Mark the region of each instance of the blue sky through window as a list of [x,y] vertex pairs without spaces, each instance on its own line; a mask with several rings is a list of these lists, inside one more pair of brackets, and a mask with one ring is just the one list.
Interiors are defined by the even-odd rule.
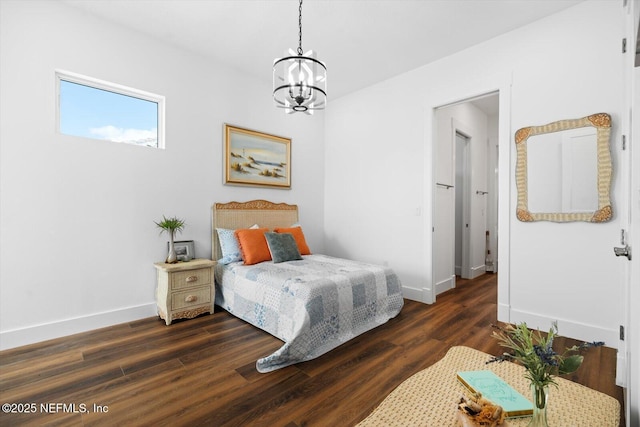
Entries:
[[143,99],[92,87],[60,79],[60,132],[65,134],[96,139],[100,139],[146,146],[158,147],[158,103]]

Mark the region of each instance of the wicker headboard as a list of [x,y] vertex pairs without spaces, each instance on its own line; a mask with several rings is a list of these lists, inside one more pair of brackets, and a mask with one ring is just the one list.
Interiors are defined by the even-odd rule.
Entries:
[[221,255],[221,251],[216,230],[216,228],[236,229],[241,228],[248,228],[255,224],[272,229],[276,227],[288,227],[298,222],[298,209],[297,205],[291,205],[284,203],[274,203],[264,200],[254,200],[246,202],[215,203],[212,208],[213,213],[212,218],[212,260],[220,259]]

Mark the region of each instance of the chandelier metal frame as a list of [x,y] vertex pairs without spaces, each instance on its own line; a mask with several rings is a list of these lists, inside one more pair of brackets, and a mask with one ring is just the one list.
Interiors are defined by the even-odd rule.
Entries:
[[273,96],[276,107],[284,108],[287,113],[301,112],[312,115],[314,110],[321,110],[325,108],[327,95],[326,86],[326,65],[321,61],[317,59],[313,51],[304,52],[302,48],[302,6],[303,0],[299,0],[299,39],[297,54],[290,48],[287,56],[274,60],[273,69]]

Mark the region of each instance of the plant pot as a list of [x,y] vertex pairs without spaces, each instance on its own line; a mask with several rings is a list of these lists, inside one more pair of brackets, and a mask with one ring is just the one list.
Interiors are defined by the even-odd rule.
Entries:
[[177,254],[175,250],[174,243],[174,237],[173,233],[169,233],[169,238],[170,238],[168,251],[168,255],[165,262],[171,264],[176,263],[178,262],[177,258]]

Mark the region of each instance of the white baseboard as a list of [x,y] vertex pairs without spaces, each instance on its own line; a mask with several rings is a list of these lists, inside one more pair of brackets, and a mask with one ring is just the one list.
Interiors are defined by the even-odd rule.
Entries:
[[455,275],[453,275],[437,283],[436,284],[436,295],[438,295],[441,293],[451,289],[455,288]]
[[486,273],[486,267],[484,264],[480,266],[472,267],[470,270],[471,275],[470,279],[473,279],[478,277]]
[[497,318],[497,320],[501,322],[510,323],[510,306],[506,304],[500,303],[498,303]]
[[157,315],[157,311],[155,302],[148,304],[95,314],[17,329],[0,332],[0,350],[4,350],[83,332],[127,322],[141,319]]
[[402,291],[403,297],[407,299],[428,304],[432,304],[433,302],[431,299],[431,288],[419,288],[403,286]]
[[428,304],[433,304],[435,301],[433,297],[432,289],[430,288],[423,288],[422,291],[422,302]]
[[617,354],[616,365],[616,385],[622,387],[628,387],[627,380],[628,376],[628,372],[627,355],[622,351],[618,350]]
[[408,287],[403,285],[402,288],[402,293],[404,298],[416,301],[422,302],[422,290],[417,288]]
[[607,347],[618,349],[619,345],[619,331],[579,322],[558,318],[556,319],[534,313],[511,309],[509,315],[510,323],[517,324],[517,323],[526,322],[528,327],[532,329],[539,329],[546,332],[551,326],[552,322],[557,321],[559,335],[587,342],[599,341],[603,341]]

